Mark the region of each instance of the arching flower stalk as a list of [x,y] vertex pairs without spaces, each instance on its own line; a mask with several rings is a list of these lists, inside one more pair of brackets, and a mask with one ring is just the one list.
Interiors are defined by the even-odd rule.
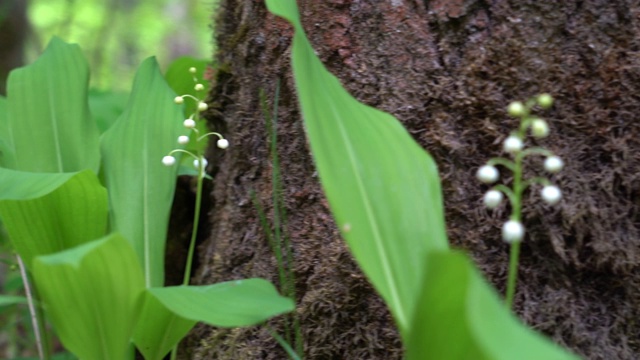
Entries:
[[523,179],[523,160],[530,155],[540,155],[545,157],[544,170],[552,174],[560,171],[564,165],[563,161],[550,151],[539,147],[526,148],[524,143],[528,129],[532,137],[538,139],[547,137],[550,131],[547,122],[540,118],[531,115],[531,111],[536,105],[543,109],[551,108],[554,99],[548,94],[541,94],[523,103],[518,101],[510,103],[507,109],[508,114],[520,119],[520,125],[518,130],[511,133],[503,142],[503,149],[510,158],[500,157],[493,158],[477,170],[476,177],[485,184],[494,184],[499,180],[500,174],[496,166],[500,166],[513,173],[513,180],[510,188],[500,183],[495,185],[484,194],[483,203],[488,209],[495,209],[500,205],[504,197],[507,197],[511,206],[511,214],[508,221],[503,224],[502,231],[502,238],[510,247],[509,269],[507,282],[506,299],[507,306],[511,308],[513,301],[517,279],[520,245],[525,235],[525,229],[521,220],[522,200],[524,191],[531,185],[538,184],[543,186],[540,194],[543,201],[549,205],[555,205],[561,200],[562,194],[559,188],[551,184],[547,177],[536,177],[529,179]]
[[[225,149],[229,147],[229,141],[217,132],[209,132],[201,135],[197,126],[200,119],[200,113],[208,109],[208,105],[203,99],[189,94],[174,97],[175,104],[183,104],[186,99],[195,101],[196,105],[196,111],[183,121],[183,126],[190,131],[187,135],[182,135],[178,137],[177,144],[182,146],[173,150],[163,157],[162,162],[165,166],[174,166],[177,162],[175,154],[183,153],[191,157],[193,165],[197,171],[197,180],[196,197],[192,232],[187,257],[183,281],[183,285],[188,285],[190,280],[201,209],[203,182],[206,175],[206,168],[208,163],[204,155],[204,150],[191,151],[182,148],[192,142],[199,143],[203,141],[207,142],[210,136],[217,137],[216,146],[221,149]],[[193,89],[197,92],[201,92],[206,88],[199,82],[196,76],[197,69],[192,66],[189,70],[195,84]],[[177,344],[171,352],[171,359],[175,360],[177,351]],[[206,146],[202,146],[195,149],[204,149]]]

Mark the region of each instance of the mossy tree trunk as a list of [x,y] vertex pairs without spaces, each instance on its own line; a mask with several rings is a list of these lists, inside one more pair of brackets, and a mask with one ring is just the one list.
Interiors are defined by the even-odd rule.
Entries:
[[[522,247],[520,279],[514,309],[524,321],[589,359],[636,359],[640,353],[640,271],[640,120],[640,78],[639,35],[640,3],[626,0],[553,1],[549,0],[445,1],[301,0],[299,4],[307,33],[324,63],[359,100],[395,115],[435,158],[441,171],[450,242],[469,251],[489,279],[503,292],[509,249],[500,239],[500,227],[510,211],[504,206],[493,212],[481,208],[481,196],[487,188],[473,179],[476,168],[501,151],[501,142],[517,124],[504,110],[509,101],[549,91],[556,99],[555,107],[540,114],[549,121],[551,136],[538,142],[563,157],[567,168],[552,179],[565,191],[562,203],[552,208],[541,203],[537,188],[527,194],[523,217],[528,232]],[[267,135],[259,98],[261,88],[271,101],[279,79],[281,83],[278,136],[288,220],[287,231],[292,240],[299,313],[307,359],[400,359],[401,345],[389,314],[351,258],[334,225],[315,173],[297,106],[289,62],[291,27],[267,12],[263,1],[223,0],[216,18],[217,61],[220,65],[210,97],[215,109],[208,115],[212,126],[228,135],[232,146],[223,153],[211,153],[213,180],[207,237],[199,249],[200,267],[194,279],[203,284],[248,277],[265,277],[277,284],[277,266],[251,198],[252,190],[268,212],[272,210],[270,177],[273,170],[269,157]],[[223,330],[199,327],[185,344],[189,359],[282,359],[286,356],[264,328]],[[540,166],[540,161],[531,160],[531,169]]]

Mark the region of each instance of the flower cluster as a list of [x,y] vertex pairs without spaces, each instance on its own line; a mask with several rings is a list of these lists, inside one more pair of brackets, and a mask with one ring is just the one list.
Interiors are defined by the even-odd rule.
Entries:
[[521,241],[524,236],[525,230],[520,220],[522,194],[527,187],[535,183],[543,185],[540,195],[544,202],[550,205],[556,205],[562,198],[562,191],[556,186],[551,184],[547,177],[537,177],[523,181],[522,176],[523,161],[526,156],[534,154],[545,156],[543,167],[546,172],[553,174],[559,172],[564,166],[563,161],[551,152],[540,147],[525,148],[524,139],[528,129],[534,138],[538,139],[547,137],[550,131],[546,121],[530,114],[532,108],[536,105],[546,110],[553,105],[553,98],[547,94],[542,94],[524,103],[518,101],[510,103],[507,110],[510,115],[521,119],[519,130],[511,133],[503,142],[503,150],[514,159],[494,158],[479,168],[476,174],[477,179],[486,184],[494,184],[499,180],[500,174],[495,165],[501,165],[514,173],[513,188],[498,184],[486,192],[483,198],[484,205],[489,209],[493,209],[499,206],[505,195],[509,198],[512,208],[511,219],[504,224],[502,230],[502,237],[505,242],[512,243]]
[[[229,141],[220,134],[216,132],[210,132],[203,135],[199,135],[196,120],[199,113],[208,110],[208,105],[204,101],[190,94],[185,94],[174,98],[174,103],[178,104],[183,104],[186,98],[194,100],[197,104],[195,113],[183,121],[183,126],[187,129],[191,130],[189,135],[182,135],[177,138],[177,143],[181,145],[187,145],[191,140],[191,134],[195,141],[199,142],[207,138],[212,135],[218,137],[216,144],[218,148],[225,149],[229,147]],[[178,152],[186,153],[194,158],[193,165],[203,177],[205,167],[209,164],[202,154],[193,154],[192,152],[182,149],[173,149],[168,155],[163,157],[162,162],[165,166],[173,166],[176,162],[176,158],[172,155]],[[204,85],[199,82],[195,76],[196,68],[191,66],[188,73],[192,74],[195,83],[194,90],[198,92],[204,91]]]

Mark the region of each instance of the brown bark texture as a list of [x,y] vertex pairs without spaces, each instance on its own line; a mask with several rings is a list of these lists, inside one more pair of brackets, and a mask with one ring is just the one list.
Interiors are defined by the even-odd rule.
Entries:
[[[494,211],[485,210],[480,201],[487,186],[475,181],[475,170],[490,158],[501,153],[501,142],[519,123],[504,112],[508,103],[546,91],[557,99],[552,109],[538,113],[548,121],[552,133],[546,139],[528,142],[547,147],[565,160],[566,168],[551,179],[563,189],[563,201],[554,208],[543,204],[535,187],[525,194],[524,221],[527,232],[522,248],[515,312],[527,323],[587,359],[637,359],[640,355],[640,210],[640,122],[636,119],[640,111],[640,2],[628,0],[484,0],[387,0],[300,0],[299,4],[305,29],[321,60],[359,101],[393,114],[435,158],[441,172],[449,239],[454,246],[467,250],[490,281],[503,292],[508,262],[508,246],[500,239],[500,227],[510,213],[506,203]],[[216,16],[217,72],[209,99],[213,105],[207,117],[212,127],[226,134],[232,145],[227,151],[212,150],[210,154],[212,175],[207,231],[199,249],[200,266],[193,281],[204,284],[249,277],[263,277],[278,284],[276,263],[250,195],[252,190],[271,218],[271,164],[258,90],[263,89],[271,102],[278,78],[282,81],[278,131],[285,204],[288,215],[287,232],[292,242],[297,295],[297,313],[300,317],[306,359],[400,359],[402,347],[390,315],[353,260],[337,231],[316,176],[297,104],[290,66],[291,26],[267,12],[263,0],[222,0]],[[227,330],[199,326],[185,344],[184,357],[196,359],[283,359],[287,357],[264,327]],[[540,172],[542,160],[533,158],[528,163],[527,177]],[[271,326],[281,329],[277,319]]]

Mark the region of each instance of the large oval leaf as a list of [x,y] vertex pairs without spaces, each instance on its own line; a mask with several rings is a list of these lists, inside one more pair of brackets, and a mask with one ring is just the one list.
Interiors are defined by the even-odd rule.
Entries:
[[[162,360],[167,353],[173,349],[173,348],[193,327],[198,321],[186,319],[177,315],[168,309],[153,295],[147,290],[144,295],[144,303],[141,311],[139,320],[133,335],[133,341],[137,348],[143,355],[146,360]],[[209,311],[216,311],[214,308]]]
[[468,359],[481,360],[537,360],[541,359],[574,360],[579,359],[558,347],[522,324],[511,313],[495,292],[480,275],[466,255],[458,252],[432,252],[427,257],[424,280],[407,349],[407,360],[464,360]]
[[322,185],[342,234],[362,269],[389,306],[404,337],[409,327],[422,278],[421,268],[428,250],[447,248],[440,184],[437,169],[433,160],[411,137],[398,121],[390,115],[360,103],[344,90],[337,78],[327,71],[315,54],[306,37],[300,22],[297,6],[294,0],[268,0],[267,4],[271,12],[288,20],[295,28],[292,53],[292,65],[305,126]]
[[178,286],[162,288],[154,288],[147,290],[161,303],[168,309],[177,315],[186,319],[203,322],[213,326],[224,327],[235,327],[255,325],[265,321],[274,316],[294,310],[294,304],[291,299],[281,296],[270,282],[263,279],[254,279],[238,280],[203,286]]
[[47,314],[65,347],[81,359],[104,360],[125,359],[130,349],[130,339],[139,313],[140,303],[139,299],[144,289],[143,277],[137,257],[130,244],[120,234],[113,234],[104,238],[58,253],[35,258],[33,265],[33,275]]
[[147,287],[164,285],[164,253],[168,219],[175,189],[176,169],[163,166],[161,159],[177,146],[177,136],[187,133],[182,124],[182,107],[176,105],[173,101],[175,94],[166,83],[154,58],[150,58],[141,63],[135,78],[132,92],[125,110],[118,120],[101,137],[101,149],[104,163],[103,168],[104,178],[108,189],[111,208],[110,216],[112,229],[121,233],[131,242],[139,257],[145,274],[145,283]]
[[72,172],[89,169],[97,173],[99,169],[98,129],[89,112],[87,94],[89,75],[88,65],[78,45],[66,43],[58,38],[53,38],[44,53],[31,65],[12,71],[9,76],[7,86],[8,98],[8,127],[11,148],[16,162],[4,164],[18,170],[38,172]]
[[74,173],[30,173],[0,168],[0,186],[3,190],[0,194],[0,216],[14,247],[30,269],[33,257],[52,253],[70,248],[104,236],[107,228],[108,208],[106,189],[101,185],[96,175],[90,170]]

